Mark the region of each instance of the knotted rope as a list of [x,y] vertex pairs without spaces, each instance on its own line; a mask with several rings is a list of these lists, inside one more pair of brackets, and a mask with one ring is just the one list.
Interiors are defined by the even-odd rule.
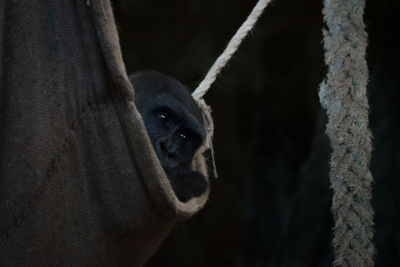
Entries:
[[329,66],[326,80],[321,83],[319,94],[321,104],[327,110],[328,120],[326,132],[330,139],[333,150],[331,157],[330,181],[334,192],[332,210],[335,222],[333,244],[335,255],[334,266],[373,266],[374,246],[372,242],[373,234],[373,210],[370,203],[372,177],[369,167],[372,147],[371,142],[371,134],[368,128],[368,111],[369,107],[366,92],[366,88],[368,80],[368,71],[365,56],[367,44],[367,36],[363,19],[365,0],[325,0],[323,9],[324,19],[328,28],[324,33],[325,62]]
[[204,102],[203,97],[215,80],[222,69],[228,62],[236,51],[248,33],[254,26],[266,7],[272,0],[259,0],[248,17],[229,42],[222,54],[217,59],[208,72],[206,76],[197,88],[193,91],[192,96],[195,100],[202,111],[206,130],[206,147],[211,149],[212,160],[214,171],[214,176],[217,177],[216,167],[214,157],[214,153],[212,143],[214,127],[211,115],[211,108]]

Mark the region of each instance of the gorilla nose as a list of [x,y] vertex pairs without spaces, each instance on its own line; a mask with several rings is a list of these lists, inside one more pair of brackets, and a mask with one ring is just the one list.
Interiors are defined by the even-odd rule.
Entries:
[[160,145],[161,150],[164,154],[166,156],[170,158],[173,157],[175,157],[177,152],[177,145],[169,143],[169,144],[164,143],[166,142],[161,142]]
[[176,154],[177,150],[177,146],[174,144],[170,144],[167,149],[168,149],[168,151],[169,153]]

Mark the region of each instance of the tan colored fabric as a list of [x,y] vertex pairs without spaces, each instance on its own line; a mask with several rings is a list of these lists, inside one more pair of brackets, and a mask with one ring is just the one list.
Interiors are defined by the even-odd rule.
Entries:
[[[209,192],[184,204],[180,202],[175,196],[151,146],[141,118],[133,102],[133,90],[127,77],[121,55],[117,33],[109,0],[90,1],[89,7],[84,0],[60,1],[38,0],[21,1],[1,0],[0,5],[0,211],[0,266],[106,266],[121,265],[140,266],[149,258],[177,221],[190,217],[205,205]],[[206,170],[203,157],[200,153],[195,159],[194,167],[206,175]]]

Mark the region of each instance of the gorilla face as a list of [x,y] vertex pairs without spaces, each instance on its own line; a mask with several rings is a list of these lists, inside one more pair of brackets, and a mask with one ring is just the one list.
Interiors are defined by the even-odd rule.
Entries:
[[166,173],[177,196],[182,201],[186,201],[193,197],[199,196],[206,190],[208,185],[205,177],[201,174],[192,170],[192,163],[193,157],[205,138],[205,134],[201,112],[192,98],[181,83],[173,78],[157,72],[140,72],[129,76],[135,90],[135,103],[142,116],[145,126],[155,151],[165,172]]

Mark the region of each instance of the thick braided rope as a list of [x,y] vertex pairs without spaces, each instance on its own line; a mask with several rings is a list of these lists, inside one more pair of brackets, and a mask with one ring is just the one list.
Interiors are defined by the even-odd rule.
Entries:
[[331,157],[330,181],[334,192],[332,210],[335,222],[333,244],[335,255],[334,266],[373,266],[374,246],[372,242],[373,236],[373,210],[370,203],[372,175],[369,169],[369,165],[371,154],[371,134],[368,128],[368,113],[369,107],[366,92],[366,88],[368,80],[368,71],[365,56],[367,41],[363,16],[365,5],[365,0],[325,0],[323,12],[325,21],[328,27],[324,34],[325,61],[328,66],[327,79],[321,83],[319,94],[321,104],[327,110],[328,120],[326,132],[330,139],[333,150]]
[[258,2],[246,20],[241,26],[229,42],[223,53],[218,57],[214,64],[209,71],[204,79],[192,94],[193,98],[198,99],[203,97],[217,77],[221,70],[227,63],[235,52],[248,33],[254,26],[257,21],[263,12],[265,8],[272,0],[259,0]]

